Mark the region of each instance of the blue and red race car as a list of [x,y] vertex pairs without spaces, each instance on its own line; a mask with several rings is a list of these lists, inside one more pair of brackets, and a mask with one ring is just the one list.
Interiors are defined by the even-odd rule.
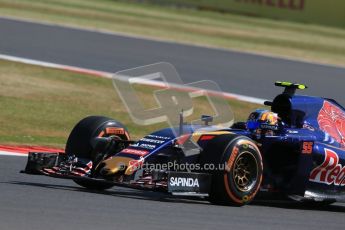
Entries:
[[28,161],[24,172],[30,174],[42,174],[53,177],[71,179],[81,186],[91,189],[107,189],[113,186],[123,186],[167,192],[173,195],[184,195],[207,197],[212,203],[240,206],[247,204],[253,200],[260,191],[281,194],[300,201],[331,203],[342,200],[345,193],[345,108],[332,99],[299,95],[295,95],[296,89],[306,89],[304,85],[276,81],[276,86],[286,87],[284,92],[271,101],[265,103],[271,110],[259,109],[250,114],[247,121],[235,123],[230,129],[207,125],[213,117],[203,116],[206,125],[196,126],[181,123],[179,127],[162,129],[148,135],[137,141],[131,140],[128,131],[124,125],[117,121],[107,117],[93,116],[81,120],[73,129],[66,144],[66,154],[58,153],[43,153],[33,152],[29,154]]

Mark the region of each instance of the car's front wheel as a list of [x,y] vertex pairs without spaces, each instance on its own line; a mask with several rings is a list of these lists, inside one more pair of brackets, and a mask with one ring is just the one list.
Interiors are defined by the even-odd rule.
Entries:
[[[115,136],[118,138],[125,140],[129,140],[129,135],[127,130],[125,126],[119,122],[113,119],[107,117],[99,116],[90,116],[81,120],[73,129],[68,139],[66,146],[66,154],[82,158],[88,159],[93,161],[93,165],[97,164],[96,153],[92,145],[92,140],[97,137],[102,137]],[[86,188],[98,190],[102,190],[110,188],[114,185],[100,181],[74,180],[77,184]]]
[[225,135],[218,136],[211,140],[208,144],[201,155],[201,165],[214,164],[213,170],[207,172],[212,174],[212,185],[209,195],[209,199],[212,203],[226,205],[241,206],[247,204],[253,200],[260,188],[263,171],[263,165],[261,155],[259,150],[255,143],[250,139],[246,137],[233,134],[227,134]]

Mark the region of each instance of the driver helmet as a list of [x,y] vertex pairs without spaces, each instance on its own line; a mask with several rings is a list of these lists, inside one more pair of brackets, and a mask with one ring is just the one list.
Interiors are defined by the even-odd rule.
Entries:
[[279,126],[279,119],[278,114],[275,113],[268,110],[258,109],[251,113],[248,118],[246,125],[248,130],[251,131],[258,136],[258,137],[263,135],[266,136],[270,136],[274,135],[277,130],[278,132]]

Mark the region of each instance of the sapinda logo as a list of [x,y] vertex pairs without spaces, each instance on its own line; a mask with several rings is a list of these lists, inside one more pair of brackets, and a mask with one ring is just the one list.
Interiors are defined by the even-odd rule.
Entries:
[[175,177],[171,177],[170,180],[170,185],[172,186],[176,186],[181,187],[179,186],[186,187],[199,187],[199,183],[197,178],[195,179],[191,178]]
[[326,184],[330,185],[333,184],[337,186],[345,186],[345,167],[344,167],[340,164],[339,163],[339,156],[333,151],[329,149],[325,149],[325,158],[323,163],[314,169],[312,171],[310,175],[310,181]]

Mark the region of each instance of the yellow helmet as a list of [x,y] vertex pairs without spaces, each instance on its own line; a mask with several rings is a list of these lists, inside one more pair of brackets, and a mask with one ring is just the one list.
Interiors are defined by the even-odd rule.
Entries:
[[250,130],[262,129],[265,130],[278,130],[278,114],[275,113],[268,110],[257,110],[250,114],[250,115],[247,121],[247,128]]

